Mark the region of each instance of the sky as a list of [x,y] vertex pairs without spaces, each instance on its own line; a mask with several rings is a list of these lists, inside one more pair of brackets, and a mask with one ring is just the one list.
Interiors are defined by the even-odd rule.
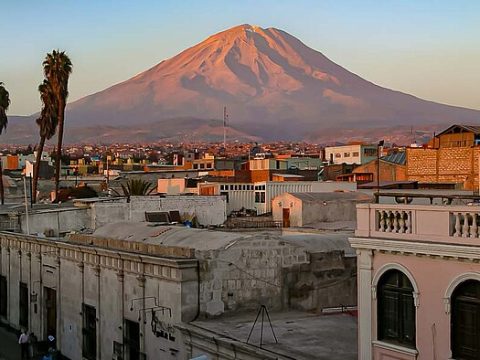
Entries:
[[422,98],[447,104],[480,109],[479,85],[480,81],[480,1],[404,0],[370,1],[324,0],[226,0],[222,1],[206,0],[109,0],[0,0],[1,17],[0,26],[0,79],[9,90],[12,103],[9,115],[28,115],[39,111],[41,106],[37,89],[43,77],[41,64],[46,53],[54,49],[66,50],[75,66],[69,85],[69,102],[96,92],[133,76],[222,30],[244,23],[266,27],[274,27],[284,30],[325,55],[338,64],[368,80],[384,87],[405,92]]

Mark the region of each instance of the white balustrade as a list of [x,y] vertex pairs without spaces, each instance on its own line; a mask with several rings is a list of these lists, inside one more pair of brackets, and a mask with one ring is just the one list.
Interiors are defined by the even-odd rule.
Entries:
[[455,237],[474,238],[479,238],[479,214],[476,212],[452,212],[450,216],[453,218],[451,222],[452,226],[450,235]]
[[408,210],[397,210],[377,209],[377,231],[384,232],[393,233],[410,234],[412,221],[411,220],[412,216],[412,212]]

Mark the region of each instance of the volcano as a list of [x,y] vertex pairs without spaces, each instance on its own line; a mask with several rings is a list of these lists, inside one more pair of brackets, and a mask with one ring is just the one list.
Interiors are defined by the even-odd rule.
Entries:
[[158,131],[161,138],[162,124],[167,124],[170,129],[175,127],[175,119],[182,118],[192,119],[193,127],[197,118],[200,126],[204,126],[204,121],[218,120],[220,127],[223,107],[227,106],[230,117],[229,124],[242,133],[258,136],[264,139],[287,140],[305,139],[325,129],[363,129],[370,127],[386,127],[400,124],[404,125],[462,123],[479,123],[480,111],[445,105],[423,100],[410,95],[384,88],[365,80],[333,62],[321,53],[308,47],[296,38],[281,30],[248,25],[241,25],[211,36],[200,43],[132,78],[105,90],[83,98],[68,105],[67,127],[122,126],[148,128],[154,133]]

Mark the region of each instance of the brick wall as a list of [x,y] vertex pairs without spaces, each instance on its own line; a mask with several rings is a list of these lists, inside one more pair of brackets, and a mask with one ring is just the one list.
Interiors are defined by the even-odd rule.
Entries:
[[459,184],[463,189],[472,190],[478,188],[478,155],[480,148],[476,147],[452,147],[450,148],[431,149],[415,148],[411,148],[407,149],[407,180],[424,182],[453,183]]

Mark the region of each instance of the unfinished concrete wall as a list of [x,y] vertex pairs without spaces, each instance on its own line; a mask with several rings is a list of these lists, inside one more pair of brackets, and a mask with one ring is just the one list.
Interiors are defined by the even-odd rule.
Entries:
[[319,222],[353,221],[356,221],[356,206],[360,201],[351,199],[353,200],[339,200],[320,202],[303,202],[302,217],[302,225],[304,226],[313,225]]
[[[63,234],[73,231],[77,231],[91,227],[91,219],[88,210],[83,208],[58,208],[60,209],[51,210],[37,211],[29,214],[28,220],[29,230],[30,234],[36,234],[45,233],[53,230],[54,236],[60,236]],[[21,226],[22,232],[27,233],[27,219],[24,213],[21,217]]]
[[190,217],[195,216],[200,224],[205,226],[212,225],[222,225],[226,220],[226,202],[224,197],[218,196],[169,196],[165,197],[143,196],[133,196],[128,204],[125,199],[114,202],[98,202],[92,205],[90,213],[95,229],[108,223],[123,221],[145,221],[145,212],[154,211],[169,211],[178,210],[182,217]]

